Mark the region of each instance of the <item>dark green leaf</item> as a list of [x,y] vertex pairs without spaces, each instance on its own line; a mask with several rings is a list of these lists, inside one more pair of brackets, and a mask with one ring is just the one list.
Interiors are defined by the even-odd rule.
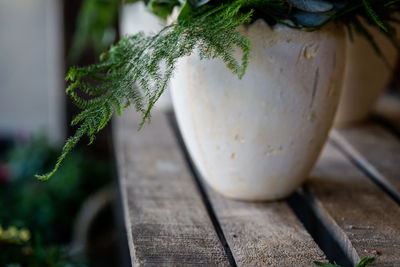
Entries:
[[375,261],[378,257],[376,254],[374,257],[366,257],[361,260],[355,267],[368,267],[369,265],[370,264]]
[[149,6],[148,7],[150,11],[158,16],[163,19],[166,19],[169,14],[171,14],[173,7],[176,6],[180,5],[180,2],[177,0],[150,0],[147,6]]
[[382,29],[387,32],[388,31],[386,27],[379,17],[378,16],[375,11],[372,7],[368,0],[362,0],[362,2],[368,14],[378,26]]
[[178,18],[178,21],[186,20],[187,19],[192,15],[193,11],[191,6],[186,0],[185,2],[181,8]]

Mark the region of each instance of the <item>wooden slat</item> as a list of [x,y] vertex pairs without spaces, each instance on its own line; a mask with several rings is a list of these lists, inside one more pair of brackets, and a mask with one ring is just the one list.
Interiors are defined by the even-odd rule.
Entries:
[[152,123],[146,126],[138,133],[137,128],[139,121],[134,112],[125,112],[124,117],[117,120],[114,129],[115,144],[121,190],[125,208],[128,236],[133,263],[138,266],[171,266],[194,265],[217,266],[229,266],[229,260],[219,239],[203,204],[199,193],[188,170],[166,118],[163,114],[153,114]]
[[207,186],[207,191],[216,213],[216,214],[232,252],[238,266],[312,266],[314,260],[325,262],[327,261],[323,253],[285,202],[256,203],[237,201],[231,200],[223,197]]
[[373,249],[378,251],[382,254],[373,266],[400,266],[400,209],[397,203],[385,193],[358,169],[337,149],[330,144],[327,144],[307,184],[308,200],[318,216],[333,234],[354,264],[366,256],[370,256]]
[[400,199],[400,144],[399,139],[382,126],[375,122],[365,123],[365,124],[332,131],[331,135],[334,141],[337,143],[372,176],[385,186],[393,195]]

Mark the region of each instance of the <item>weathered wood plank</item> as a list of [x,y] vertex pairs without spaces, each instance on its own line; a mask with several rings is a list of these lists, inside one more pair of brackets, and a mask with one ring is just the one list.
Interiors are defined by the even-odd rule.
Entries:
[[133,264],[139,266],[177,266],[188,265],[229,266],[229,260],[211,222],[197,189],[189,172],[164,114],[154,113],[151,124],[146,126],[138,133],[137,126],[140,121],[133,112],[125,112],[124,117],[116,120],[114,131],[115,143],[121,191],[123,195],[129,243]]
[[370,122],[362,125],[340,129],[332,131],[331,138],[337,143],[371,175],[383,185],[391,194],[400,199],[400,143],[399,139],[382,126],[375,122]]
[[238,266],[312,266],[314,260],[325,262],[327,261],[323,253],[304,228],[293,212],[285,202],[271,202],[267,203],[234,201],[223,197],[206,185],[206,189],[215,210],[216,214],[232,252]]
[[366,256],[370,256],[373,250],[379,251],[381,255],[373,266],[400,266],[400,209],[397,203],[387,195],[357,168],[337,149],[330,144],[327,144],[306,186],[306,195],[308,200],[318,216],[332,233],[354,264]]

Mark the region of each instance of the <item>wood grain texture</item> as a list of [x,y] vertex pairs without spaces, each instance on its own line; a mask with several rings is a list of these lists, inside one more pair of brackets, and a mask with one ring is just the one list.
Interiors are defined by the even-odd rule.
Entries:
[[228,243],[238,266],[312,266],[314,260],[325,262],[327,261],[323,253],[285,202],[247,202],[231,200],[223,197],[206,185],[206,189],[215,210],[217,218],[220,223]]
[[219,266],[229,266],[229,261],[212,224],[197,189],[189,172],[164,114],[154,112],[151,125],[147,125],[138,133],[137,128],[140,121],[134,113],[129,111],[115,121],[114,136],[121,191],[124,203],[128,236],[133,264],[137,266],[184,266],[188,265]]
[[330,144],[327,144],[306,186],[307,198],[317,215],[332,233],[354,264],[366,256],[371,256],[374,249],[382,254],[373,266],[400,266],[400,207],[375,184],[350,162],[346,157]]
[[400,199],[400,140],[386,129],[377,123],[373,122],[369,122],[362,125],[355,126],[332,131],[331,138],[337,143],[369,173],[390,191]]

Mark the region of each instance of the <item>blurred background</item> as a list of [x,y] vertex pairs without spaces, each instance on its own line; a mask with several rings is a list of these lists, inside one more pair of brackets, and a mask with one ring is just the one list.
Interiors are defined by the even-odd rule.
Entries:
[[[122,12],[120,0],[0,0],[0,266],[59,266],[126,266],[128,257],[125,231],[119,206],[110,126],[99,134],[94,144],[88,148],[86,140],[68,157],[63,166],[50,181],[44,183],[34,179],[34,174],[47,172],[53,165],[66,138],[75,130],[67,124],[78,111],[64,94],[66,86],[64,76],[70,66],[91,64],[98,61],[99,54],[119,38],[119,16]],[[398,80],[394,79],[388,87],[391,93],[398,94]]]
[[125,266],[127,257],[124,230],[116,199],[116,178],[113,164],[110,126],[98,136],[94,145],[86,147],[88,140],[84,140],[74,151],[57,174],[49,182],[41,182],[34,178],[34,174],[47,172],[52,168],[66,137],[72,134],[74,130],[68,123],[78,110],[68,100],[64,93],[66,86],[64,76],[69,67],[75,65],[86,65],[97,62],[100,53],[118,39],[118,15],[120,4],[119,0],[0,0],[0,266]]

